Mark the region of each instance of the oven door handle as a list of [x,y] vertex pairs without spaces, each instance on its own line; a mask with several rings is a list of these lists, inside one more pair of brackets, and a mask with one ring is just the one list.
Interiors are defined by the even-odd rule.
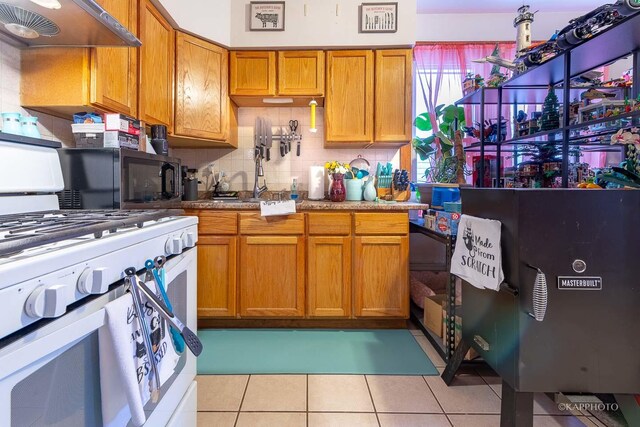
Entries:
[[529,312],[528,314],[538,322],[542,322],[545,317],[548,304],[548,287],[545,273],[539,268],[527,263],[526,266],[536,271],[536,276],[533,287],[533,313]]

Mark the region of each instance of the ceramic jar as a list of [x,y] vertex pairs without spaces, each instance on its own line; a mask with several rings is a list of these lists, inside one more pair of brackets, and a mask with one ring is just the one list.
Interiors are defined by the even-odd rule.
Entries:
[[22,135],[21,113],[2,113],[2,132],[12,134],[18,135]]
[[375,200],[377,196],[377,192],[375,186],[375,180],[373,176],[369,176],[369,177],[364,187],[364,200],[369,201],[375,201]]
[[22,134],[25,136],[35,138],[42,138],[40,133],[37,125],[38,117],[30,116],[23,116],[21,122]]

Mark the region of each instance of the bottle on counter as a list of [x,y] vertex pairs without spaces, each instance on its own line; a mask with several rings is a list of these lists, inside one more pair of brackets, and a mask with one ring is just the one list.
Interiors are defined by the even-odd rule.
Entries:
[[290,196],[292,200],[297,201],[298,197],[298,180],[297,178],[293,178],[292,180],[291,189],[291,194]]

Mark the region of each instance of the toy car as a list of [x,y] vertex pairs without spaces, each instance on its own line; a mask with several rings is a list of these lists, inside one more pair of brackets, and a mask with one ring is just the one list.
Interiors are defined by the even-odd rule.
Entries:
[[616,3],[603,5],[584,15],[570,21],[569,25],[564,28],[558,33],[557,42],[558,48],[563,50],[580,43],[585,40],[597,34],[607,28],[618,23],[628,17],[640,12],[640,0],[617,0]]

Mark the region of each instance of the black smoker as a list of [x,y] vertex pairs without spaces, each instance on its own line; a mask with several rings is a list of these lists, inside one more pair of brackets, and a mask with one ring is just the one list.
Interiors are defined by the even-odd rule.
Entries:
[[[533,392],[639,394],[640,387],[640,190],[525,189],[462,189],[463,214],[502,221],[502,260],[505,279],[500,291],[480,290],[467,283],[463,283],[463,300],[462,341],[442,377],[449,384],[469,347],[473,347],[502,378],[502,426],[532,426]],[[534,282],[542,278],[539,271],[546,277],[548,293],[544,319],[538,322],[534,317]],[[538,301],[538,314],[544,310],[544,298]]]

